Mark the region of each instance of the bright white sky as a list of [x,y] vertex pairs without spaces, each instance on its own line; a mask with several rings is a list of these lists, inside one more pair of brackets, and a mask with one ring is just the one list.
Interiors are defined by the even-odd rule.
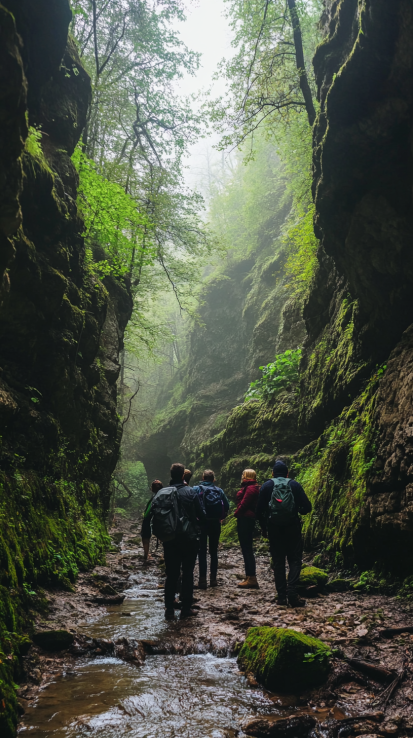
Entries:
[[[212,78],[219,61],[223,58],[231,55],[230,36],[227,21],[223,14],[225,6],[224,0],[185,0],[187,20],[185,23],[180,23],[178,27],[181,38],[190,49],[201,53],[201,66],[196,77],[186,76],[179,85],[180,94],[187,95],[212,88],[214,98],[225,92],[223,82],[212,84]],[[205,167],[205,152],[217,139],[212,137],[202,140],[191,148],[191,154],[188,161],[189,169],[185,178],[188,185],[195,186],[200,177],[200,170]]]
[[201,67],[196,78],[188,77],[184,82],[182,90],[185,94],[195,93],[201,88],[208,88],[211,84],[211,80],[219,61],[230,52],[230,39],[227,22],[223,15],[225,4],[223,0],[186,0],[187,12],[187,22],[179,24],[179,29],[182,40],[189,48],[202,54],[201,61]]

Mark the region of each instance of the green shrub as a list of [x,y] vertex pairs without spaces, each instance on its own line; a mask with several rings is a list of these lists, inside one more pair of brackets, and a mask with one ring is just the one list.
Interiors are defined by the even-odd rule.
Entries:
[[301,348],[294,350],[288,350],[281,354],[276,355],[275,361],[265,366],[260,366],[263,376],[259,379],[250,383],[246,396],[246,400],[251,399],[266,399],[275,398],[282,391],[287,389],[291,385],[298,383],[299,374],[298,370],[301,357]]

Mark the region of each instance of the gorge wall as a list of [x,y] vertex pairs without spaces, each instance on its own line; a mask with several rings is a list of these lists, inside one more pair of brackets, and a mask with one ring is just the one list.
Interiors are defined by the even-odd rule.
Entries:
[[0,271],[1,276],[0,339],[0,618],[0,730],[2,735],[13,735],[17,709],[12,684],[18,677],[25,643],[20,634],[30,628],[30,611],[42,605],[41,595],[33,593],[33,586],[53,583],[68,587],[78,571],[102,559],[108,543],[104,519],[109,506],[109,482],[118,457],[121,432],[116,412],[116,382],[119,371],[118,356],[123,344],[123,332],[133,308],[127,284],[108,277],[101,283],[85,267],[81,222],[76,207],[78,177],[70,158],[84,126],[91,93],[90,82],[68,33],[71,14],[68,0],[42,0],[38,2],[6,0],[0,6]]
[[[176,446],[197,476],[206,464],[219,472],[220,483],[232,495],[238,488],[241,470],[249,465],[257,469],[261,482],[269,476],[275,455],[283,455],[312,498],[315,509],[305,522],[306,546],[318,547],[338,564],[378,567],[405,575],[413,572],[413,439],[412,386],[413,309],[412,294],[413,263],[412,156],[413,82],[413,8],[407,0],[389,3],[384,0],[326,0],[323,19],[324,39],[315,54],[314,63],[320,108],[314,130],[313,189],[316,208],[315,228],[319,241],[318,268],[303,311],[306,328],[299,392],[283,392],[273,404],[259,401],[240,402],[229,415],[224,429],[197,444]],[[168,435],[157,437],[168,450]],[[174,415],[168,419],[168,427],[173,429]]]

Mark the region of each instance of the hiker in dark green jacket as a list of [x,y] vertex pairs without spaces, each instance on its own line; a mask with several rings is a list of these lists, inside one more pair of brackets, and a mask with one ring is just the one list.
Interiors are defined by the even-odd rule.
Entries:
[[[256,514],[264,536],[269,538],[270,550],[274,568],[274,575],[277,594],[277,604],[284,605],[289,604],[293,607],[303,607],[307,603],[298,595],[297,586],[301,571],[303,545],[302,540],[300,515],[304,515],[311,512],[312,506],[301,485],[294,480],[288,480],[288,468],[282,460],[277,459],[273,468],[273,478],[267,481],[261,486]],[[288,492],[292,510],[287,512],[287,516],[278,520],[276,507],[285,508],[280,498]],[[286,578],[286,557],[289,566],[288,585]]]
[[141,530],[142,543],[144,551],[144,563],[151,559],[149,552],[151,533],[150,513],[153,496],[161,489],[163,488],[163,483],[159,480],[154,480],[151,485],[152,496],[147,505],[145,509]]

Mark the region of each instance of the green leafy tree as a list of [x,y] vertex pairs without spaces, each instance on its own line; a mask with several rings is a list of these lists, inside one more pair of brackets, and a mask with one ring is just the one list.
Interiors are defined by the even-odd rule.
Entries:
[[314,100],[314,84],[311,66],[311,60],[317,38],[316,25],[321,13],[321,0],[252,0],[247,3],[242,0],[226,0],[228,9],[227,14],[233,34],[232,45],[236,53],[228,60],[222,60],[218,74],[227,79],[227,94],[217,101],[212,109],[212,119],[222,136],[220,144],[223,148],[240,144],[264,123],[269,127],[280,122],[288,122],[292,113],[305,111],[309,125],[313,125],[316,115]]
[[148,481],[144,465],[138,461],[130,461],[128,462],[121,462],[118,466],[114,476],[116,500],[116,504],[123,508],[130,508],[141,511],[144,509],[149,495],[149,488]]

